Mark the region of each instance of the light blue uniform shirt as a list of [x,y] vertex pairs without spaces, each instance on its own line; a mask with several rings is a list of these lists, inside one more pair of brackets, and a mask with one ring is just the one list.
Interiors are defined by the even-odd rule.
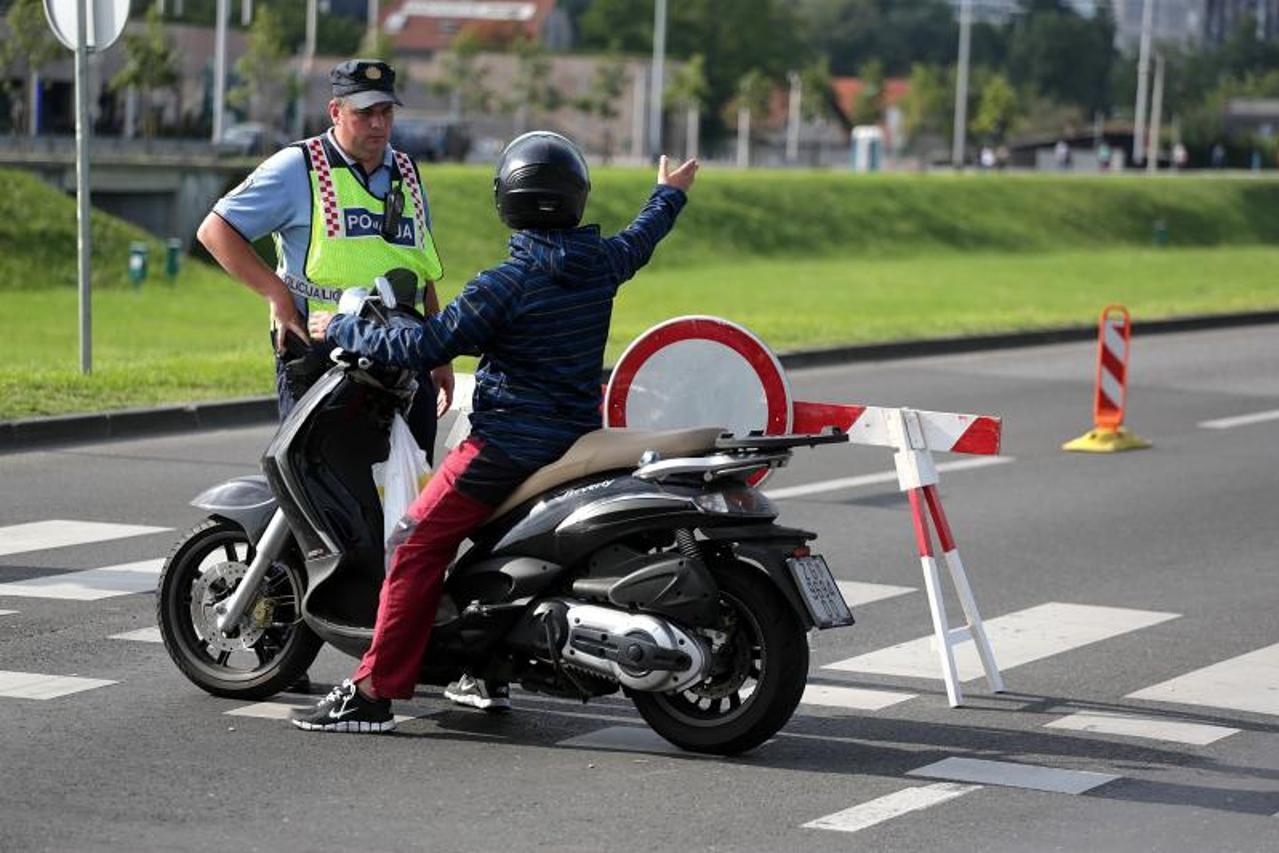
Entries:
[[[298,146],[289,146],[268,158],[243,182],[216,203],[212,210],[251,243],[274,232],[280,236],[280,250],[276,271],[305,279],[305,266],[311,233],[312,202],[309,176],[305,153]],[[391,147],[385,149],[382,164],[369,175],[337,145],[330,129],[326,136],[352,168],[352,172],[373,195],[383,199],[390,189],[393,159]],[[427,229],[431,227],[428,198],[422,187]],[[304,300],[294,297],[304,317],[306,312]]]

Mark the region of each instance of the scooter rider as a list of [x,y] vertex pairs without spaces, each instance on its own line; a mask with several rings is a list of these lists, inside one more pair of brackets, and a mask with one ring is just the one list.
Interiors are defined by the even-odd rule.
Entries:
[[[413,696],[434,615],[442,595],[444,572],[460,544],[531,473],[561,456],[579,436],[600,427],[600,375],[616,289],[648,262],[658,242],[672,229],[699,167],[693,159],[670,172],[662,156],[656,186],[637,218],[616,236],[602,239],[598,226],[579,226],[590,188],[587,164],[575,145],[557,133],[535,132],[518,137],[505,149],[494,180],[497,213],[512,230],[509,260],[476,276],[444,311],[418,328],[384,328],[352,316],[312,313],[309,324],[312,336],[391,365],[422,368],[444,363],[458,354],[479,354],[470,436],[452,450],[393,532],[391,565],[382,586],[373,641],[354,674],[315,707],[294,717],[294,725],[307,730],[379,732],[395,728],[389,701]],[[456,701],[488,708],[509,705],[504,686],[468,678],[450,685],[445,694]]]
[[[396,105],[401,104],[394,90],[395,72],[385,62],[358,58],[338,64],[330,73],[333,98],[327,107],[333,127],[324,134],[290,145],[267,159],[246,180],[216,203],[196,235],[224,269],[268,300],[276,353],[277,393],[282,420],[305,389],[289,381],[282,356],[287,332],[306,341],[305,320],[311,310],[333,310],[344,287],[368,286],[375,277],[397,267],[411,269],[424,284],[423,303],[427,315],[440,311],[434,283],[443,273],[431,232],[426,191],[413,160],[388,145]],[[420,390],[406,419],[418,443],[430,458],[433,452],[437,415],[447,410],[455,383],[450,365],[443,363],[417,378],[423,390],[431,380],[440,393]],[[269,234],[275,235],[278,269],[270,270],[255,253],[250,242]],[[313,356],[323,365],[327,351],[322,349]]]

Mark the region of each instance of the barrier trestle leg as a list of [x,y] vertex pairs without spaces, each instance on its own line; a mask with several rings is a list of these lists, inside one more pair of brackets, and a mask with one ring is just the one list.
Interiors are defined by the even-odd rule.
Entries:
[[[1005,686],[937,490],[938,476],[930,453],[924,443],[917,413],[906,408],[898,411],[890,430],[899,449],[895,456],[899,484],[909,500],[933,626],[934,636],[949,703],[953,708],[963,705],[963,695],[953,649],[961,643],[971,640],[975,647],[991,691],[997,693],[1005,691]],[[940,544],[948,573],[965,618],[965,624],[954,628],[950,627],[929,525],[930,518]]]

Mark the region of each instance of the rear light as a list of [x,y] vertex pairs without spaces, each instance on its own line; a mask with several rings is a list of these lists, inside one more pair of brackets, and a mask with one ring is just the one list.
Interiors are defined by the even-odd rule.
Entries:
[[811,554],[811,550],[806,544],[795,548],[792,552],[792,557],[799,558],[809,557]]

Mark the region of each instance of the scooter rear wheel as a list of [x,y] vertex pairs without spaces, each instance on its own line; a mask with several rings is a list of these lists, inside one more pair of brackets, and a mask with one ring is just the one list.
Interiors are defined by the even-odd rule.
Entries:
[[241,699],[261,699],[276,694],[298,680],[314,660],[324,642],[301,620],[301,603],[306,581],[293,553],[269,567],[258,594],[237,627],[228,635],[216,630],[213,607],[233,592],[255,552],[244,529],[226,520],[211,518],[193,528],[175,547],[162,568],[157,598],[157,619],[166,650],[179,669],[192,682],[212,695]]
[[711,567],[719,587],[720,620],[717,629],[723,636],[713,653],[715,659],[710,679],[678,693],[628,692],[639,713],[658,734],[675,745],[690,751],[727,755],[742,753],[766,741],[790,719],[802,696],[807,681],[808,647],[805,632],[795,614],[767,577],[750,565],[730,563]]

